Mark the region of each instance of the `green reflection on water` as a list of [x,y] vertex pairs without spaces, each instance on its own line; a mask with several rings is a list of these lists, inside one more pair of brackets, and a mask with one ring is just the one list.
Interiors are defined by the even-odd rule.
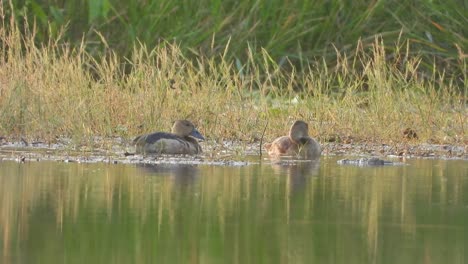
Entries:
[[0,263],[6,263],[442,263],[466,263],[468,243],[468,165],[467,161],[410,160],[408,166],[381,167],[366,168],[336,165],[336,158],[322,158],[321,163],[302,163],[282,166],[266,164],[241,167],[170,165],[145,166],[35,162],[21,164],[10,162],[0,162]]

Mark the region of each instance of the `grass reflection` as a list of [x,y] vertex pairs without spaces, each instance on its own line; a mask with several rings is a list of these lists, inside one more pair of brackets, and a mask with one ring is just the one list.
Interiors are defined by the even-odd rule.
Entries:
[[52,163],[30,163],[22,164],[2,162],[0,168],[0,199],[1,257],[2,263],[45,262],[49,263],[98,262],[127,263],[131,262],[208,263],[308,263],[312,262],[357,263],[413,263],[415,259],[432,262],[463,263],[466,259],[467,205],[467,165],[465,161],[437,161],[415,160],[408,166],[365,168],[335,165],[335,159],[325,158],[319,163],[278,164],[240,167],[149,165],[144,166]]

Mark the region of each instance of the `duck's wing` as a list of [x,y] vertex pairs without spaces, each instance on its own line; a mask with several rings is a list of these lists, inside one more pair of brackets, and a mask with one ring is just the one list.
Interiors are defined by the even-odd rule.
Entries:
[[181,141],[183,141],[184,140],[180,137],[174,134],[163,132],[157,132],[155,133],[154,133],[143,135],[137,137],[133,140],[134,144],[135,144],[139,143],[143,141],[146,144],[152,144],[162,139],[171,139]]
[[294,152],[295,148],[295,145],[287,136],[283,136],[276,139],[271,143],[270,144],[266,144],[265,147],[270,155],[282,155],[289,154],[292,150],[292,148]]

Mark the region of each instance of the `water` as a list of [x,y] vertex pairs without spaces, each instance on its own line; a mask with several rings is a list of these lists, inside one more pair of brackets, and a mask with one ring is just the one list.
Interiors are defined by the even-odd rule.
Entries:
[[323,157],[320,163],[302,163],[283,166],[267,164],[238,167],[190,165],[152,166],[32,162],[21,164],[13,162],[0,162],[0,263],[468,263],[468,161],[410,160],[407,166],[369,167],[338,166],[335,158]]

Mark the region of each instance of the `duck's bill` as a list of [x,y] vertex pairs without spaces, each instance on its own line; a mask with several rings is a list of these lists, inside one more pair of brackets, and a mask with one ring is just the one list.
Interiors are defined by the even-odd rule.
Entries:
[[205,140],[205,139],[197,129],[193,129],[190,135],[193,137],[194,137],[201,140]]

